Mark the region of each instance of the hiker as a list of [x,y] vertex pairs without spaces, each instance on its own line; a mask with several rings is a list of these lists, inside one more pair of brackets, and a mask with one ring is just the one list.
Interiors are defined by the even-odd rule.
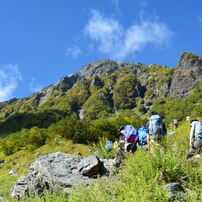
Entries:
[[124,151],[122,152],[133,153],[137,150],[138,134],[138,133],[136,129],[131,125],[124,125],[126,126],[121,126],[119,130],[119,150]]
[[174,130],[178,128],[178,119],[173,119],[172,124],[174,126]]
[[188,159],[194,155],[196,153],[200,153],[202,148],[202,125],[201,118],[198,116],[196,115],[191,118],[191,122],[190,127],[191,127],[190,132],[190,150],[188,154],[187,155],[187,159]]
[[153,145],[160,146],[158,145],[162,144],[162,140],[163,140],[167,132],[165,124],[162,120],[162,119],[158,114],[157,112],[152,112],[150,118],[149,117],[149,121],[146,125],[147,129],[147,141],[150,150],[152,149]]
[[145,146],[147,143],[147,130],[146,126],[142,125],[138,130],[138,144],[141,148],[146,149]]

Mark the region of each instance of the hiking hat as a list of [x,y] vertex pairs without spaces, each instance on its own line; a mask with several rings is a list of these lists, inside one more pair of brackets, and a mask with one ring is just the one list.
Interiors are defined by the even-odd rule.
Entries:
[[119,131],[124,130],[124,127],[126,126],[121,126],[119,129]]

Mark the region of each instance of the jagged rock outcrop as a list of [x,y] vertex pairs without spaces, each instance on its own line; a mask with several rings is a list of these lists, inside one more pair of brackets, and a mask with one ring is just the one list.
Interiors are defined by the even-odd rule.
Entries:
[[96,75],[92,81],[91,84],[92,85],[100,87],[102,86],[102,83],[99,77]]
[[92,156],[85,158],[80,156],[76,156],[59,152],[50,154],[43,156],[39,158],[30,166],[29,170],[26,175],[20,177],[17,182],[10,191],[12,198],[19,199],[25,195],[33,194],[34,195],[43,195],[44,190],[47,190],[51,192],[55,192],[59,190],[69,194],[74,186],[83,185],[87,185],[96,181],[96,178],[92,178],[92,176],[99,175],[111,175],[115,167],[113,160],[100,159],[96,156]]
[[103,61],[97,62],[93,62],[82,67],[79,71],[79,72],[81,75],[81,76],[86,78],[95,76],[96,74],[97,76],[104,75],[108,75],[112,73],[118,69],[119,69],[119,65],[115,62],[108,59]]
[[105,76],[109,75],[113,73],[119,69],[128,67],[132,68],[132,72],[136,74],[137,73],[139,73],[138,69],[140,69],[138,68],[145,65],[143,64],[138,62],[138,63],[121,62],[117,62],[107,59],[106,60],[93,62],[89,64],[83,66],[78,72],[81,78],[86,78],[93,77],[97,75],[98,76]]
[[2,102],[0,102],[0,109],[1,109],[7,105],[11,104],[12,103],[13,103],[19,99],[15,98],[12,98],[12,99]]
[[182,54],[179,60],[178,66],[173,76],[169,94],[170,96],[175,97],[184,98],[188,96],[190,91],[197,85],[202,81],[202,58],[196,55],[191,53],[186,52]]
[[71,74],[73,75],[66,76],[61,78],[58,82],[54,84],[49,86],[50,87],[45,88],[37,93],[36,94],[38,102],[38,105],[43,105],[52,94],[55,98],[56,96],[57,98],[58,94],[53,94],[54,90],[58,90],[62,93],[61,94],[72,88],[73,85],[78,81],[79,77],[79,75],[77,74]]

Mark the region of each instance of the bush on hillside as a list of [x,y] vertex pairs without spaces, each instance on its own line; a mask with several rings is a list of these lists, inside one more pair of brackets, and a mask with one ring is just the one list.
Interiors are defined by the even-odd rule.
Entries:
[[90,95],[90,91],[89,89],[90,85],[90,81],[86,79],[82,79],[82,80],[76,83],[76,84],[73,88],[68,91],[67,91],[66,95],[71,106],[73,112],[75,112],[80,109],[85,102],[86,102]]
[[75,143],[81,143],[86,144],[89,142],[93,141],[97,141],[98,137],[98,135],[94,133],[91,133],[90,129],[89,131],[89,122],[84,122],[81,120],[77,119],[77,117],[75,114],[70,117],[67,117],[56,123],[52,125],[48,128],[48,130],[52,137],[60,137],[64,138],[68,140],[72,140]]
[[138,129],[143,122],[137,115],[130,111],[124,111],[119,114],[119,116],[108,118],[99,119],[91,121],[83,121],[77,118],[77,115],[75,114],[70,117],[67,117],[53,124],[47,129],[42,128],[34,127],[30,129],[23,129],[20,131],[12,134],[3,141],[2,151],[7,155],[10,155],[26,147],[28,148],[35,149],[39,147],[44,145],[48,139],[53,139],[56,137],[61,137],[74,142],[72,143],[81,143],[86,144],[94,142],[97,143],[100,138],[105,138],[109,140],[115,141],[118,137],[117,136],[117,131],[121,125],[132,124]]
[[93,119],[97,119],[103,117],[108,117],[110,112],[111,114],[112,112],[112,99],[109,95],[109,94],[106,89],[101,89],[92,95],[86,102],[83,106],[84,112],[84,119],[93,120]]
[[114,105],[117,110],[122,109],[131,109],[135,107],[136,105],[136,98],[139,97],[138,86],[139,86],[139,82],[136,76],[137,75],[128,74],[117,80],[117,82],[115,86],[114,85],[113,97],[114,101]]
[[48,138],[47,131],[46,129],[41,129],[37,127],[34,127],[29,130],[30,129],[24,129],[19,132],[14,133],[10,135],[10,136],[3,140],[2,149],[5,155],[10,155],[20,150],[26,146],[28,145],[32,145],[32,148],[36,148],[35,149],[42,146],[46,143],[46,139]]

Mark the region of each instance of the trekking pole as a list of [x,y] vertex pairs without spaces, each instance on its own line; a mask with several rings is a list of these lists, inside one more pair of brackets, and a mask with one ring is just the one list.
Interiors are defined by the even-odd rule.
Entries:
[[148,149],[150,152],[150,135],[148,133],[147,136]]

